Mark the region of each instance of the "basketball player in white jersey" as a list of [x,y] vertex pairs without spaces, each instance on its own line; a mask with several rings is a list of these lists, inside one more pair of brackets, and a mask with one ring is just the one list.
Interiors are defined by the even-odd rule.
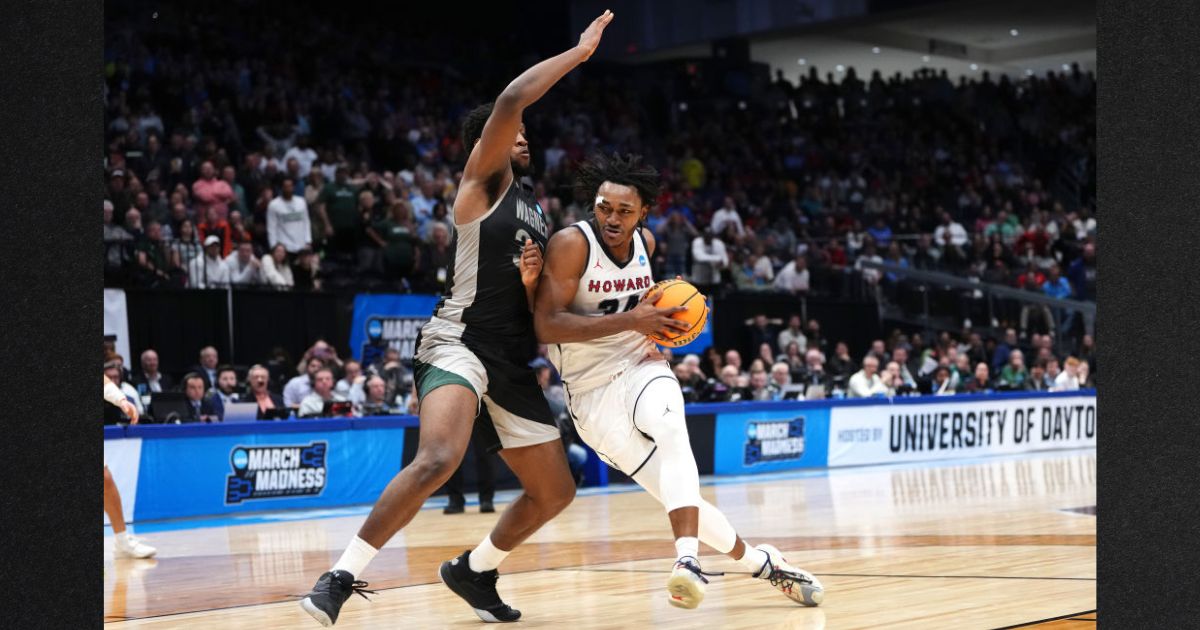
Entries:
[[[143,559],[152,557],[158,552],[155,548],[127,533],[119,491],[106,464],[104,470],[104,510],[108,516],[114,532],[115,542],[115,555]],[[137,408],[108,377],[104,375],[104,385],[103,394],[104,400],[120,408],[130,419],[131,424],[137,424],[139,419]]]
[[647,335],[687,333],[688,325],[669,316],[685,307],[656,308],[659,290],[646,295],[653,282],[649,264],[655,245],[653,234],[640,226],[658,193],[658,175],[654,168],[642,165],[638,157],[597,156],[580,168],[578,191],[595,200],[593,217],[555,233],[549,241],[535,302],[534,321],[538,340],[549,345],[550,355],[562,378],[569,411],[579,435],[610,465],[629,476],[665,506],[674,533],[677,559],[667,584],[671,605],[694,609],[704,597],[706,580],[697,559],[699,541],[736,559],[756,578],[765,579],[797,603],[812,606],[822,603],[823,585],[809,573],[788,565],[776,548],[766,544],[751,548],[738,536],[724,515],[701,497],[698,470],[689,443],[681,389],[667,362],[657,356]]

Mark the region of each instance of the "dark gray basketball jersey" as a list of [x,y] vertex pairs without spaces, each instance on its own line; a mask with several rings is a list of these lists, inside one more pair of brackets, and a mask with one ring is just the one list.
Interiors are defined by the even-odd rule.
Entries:
[[530,308],[520,276],[519,263],[525,240],[529,237],[544,253],[548,238],[548,227],[542,211],[532,194],[514,178],[513,183],[486,214],[467,224],[457,225],[453,239],[454,253],[447,292],[434,310],[435,317],[462,325],[462,340],[469,346],[485,344],[519,348],[529,357],[511,357],[516,360],[532,360],[537,350]]

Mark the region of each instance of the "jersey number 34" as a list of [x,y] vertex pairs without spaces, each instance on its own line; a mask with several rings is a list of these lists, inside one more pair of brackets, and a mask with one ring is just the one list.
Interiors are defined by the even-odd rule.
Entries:
[[[615,299],[610,299],[599,302],[598,308],[606,314],[612,314],[616,313],[619,307],[619,300]],[[634,295],[629,297],[625,306],[622,310],[622,312],[630,311],[637,306],[640,296]]]

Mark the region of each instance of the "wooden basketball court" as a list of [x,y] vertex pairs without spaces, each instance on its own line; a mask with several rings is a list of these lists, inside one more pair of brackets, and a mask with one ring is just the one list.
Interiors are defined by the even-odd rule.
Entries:
[[[583,629],[590,628],[1001,628],[1005,627],[1094,628],[1096,624],[1096,455],[1090,450],[931,464],[873,467],[707,480],[702,494],[725,512],[749,543],[769,542],[781,548],[790,562],[815,573],[826,586],[825,604],[818,608],[799,607],[762,581],[750,579],[734,562],[702,546],[704,570],[727,572],[711,580],[705,601],[694,611],[670,607],[664,586],[674,558],[668,520],[658,503],[637,488],[611,488],[606,493],[584,494],[503,563],[499,591],[522,614],[522,627]],[[112,560],[112,534],[105,539],[105,619],[108,628],[320,628],[296,602],[337,557],[365,517],[366,507],[347,510],[146,526],[135,532],[160,549],[156,560]],[[370,602],[353,596],[343,610],[336,628],[483,628],[472,611],[437,580],[438,564],[475,545],[491,528],[496,516],[474,513],[443,516],[436,499],[378,555],[363,577],[377,593]]]

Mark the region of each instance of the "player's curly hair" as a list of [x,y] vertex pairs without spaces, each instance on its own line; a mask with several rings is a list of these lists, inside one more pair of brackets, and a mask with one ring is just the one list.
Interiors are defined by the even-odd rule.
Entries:
[[493,110],[494,103],[490,102],[478,106],[467,113],[464,117],[462,125],[462,139],[464,150],[469,154],[476,140],[481,138],[483,129]]
[[616,184],[625,185],[636,189],[643,203],[647,206],[652,206],[658,197],[660,189],[659,173],[654,167],[643,164],[641,155],[627,154],[623,157],[617,153],[607,156],[596,153],[579,165],[576,177],[576,190],[586,198],[593,198],[597,193],[600,185],[606,181]]

